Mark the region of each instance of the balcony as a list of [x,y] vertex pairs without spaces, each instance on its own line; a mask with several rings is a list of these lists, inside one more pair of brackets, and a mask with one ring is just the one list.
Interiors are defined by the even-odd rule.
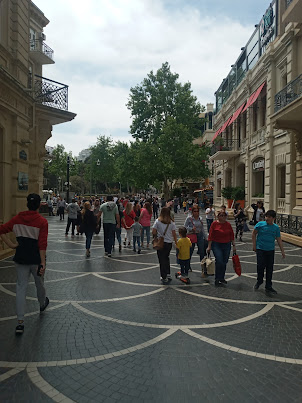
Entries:
[[241,140],[234,139],[228,139],[218,138],[216,142],[212,146],[209,159],[212,161],[217,160],[229,160],[235,157],[240,155],[241,151]]
[[42,65],[49,64],[54,64],[53,56],[54,52],[51,48],[42,41],[42,39],[39,39],[35,40],[30,40],[30,55],[32,60]]
[[272,120],[275,124],[275,129],[292,130],[296,130],[300,131],[302,123],[302,74],[292,81],[282,90],[276,94],[275,99],[275,112],[272,116]]
[[285,88],[275,95],[275,113],[277,112],[291,103],[297,99],[302,96],[302,74],[294,80],[289,83]]
[[36,75],[35,75],[33,96],[36,102],[46,106],[58,109],[64,111],[68,111],[68,86],[64,84]]

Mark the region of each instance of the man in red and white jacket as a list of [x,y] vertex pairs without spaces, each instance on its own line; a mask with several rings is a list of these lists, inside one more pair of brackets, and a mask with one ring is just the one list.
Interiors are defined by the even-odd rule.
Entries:
[[[16,294],[16,305],[18,324],[16,328],[16,333],[24,333],[24,320],[26,301],[26,293],[28,281],[31,272],[34,278],[37,290],[37,294],[41,312],[45,310],[49,303],[44,286],[44,277],[46,261],[46,254],[48,231],[48,223],[46,219],[39,214],[39,210],[41,199],[38,194],[33,193],[28,195],[27,200],[28,211],[21,212],[6,223],[0,226],[0,235],[3,241],[10,247],[17,250],[13,259],[15,263],[17,275]],[[16,234],[17,243],[13,243],[4,235],[12,231]]]

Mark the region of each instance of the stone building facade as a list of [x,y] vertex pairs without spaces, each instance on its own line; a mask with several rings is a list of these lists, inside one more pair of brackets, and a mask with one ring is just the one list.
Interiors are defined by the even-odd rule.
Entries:
[[214,202],[217,207],[226,202],[221,195],[221,188],[229,186],[244,186],[246,195],[245,202],[247,207],[258,200],[263,200],[266,209],[275,209],[278,213],[302,216],[302,159],[301,155],[302,131],[302,2],[298,0],[276,0],[271,3],[246,46],[241,49],[241,53],[227,78],[223,81],[216,94],[216,113],[214,126],[215,134],[212,139],[213,145],[210,159],[213,163]]
[[30,0],[0,0],[0,181],[1,187],[0,210],[0,224],[8,220],[19,211],[26,209],[26,197],[28,193],[35,192],[42,195],[43,167],[45,152],[45,143],[51,136],[53,125],[67,122],[73,119],[76,115],[68,111],[68,86],[42,76],[42,68],[44,64],[54,64],[54,52],[45,42],[45,35],[42,30],[49,22],[41,10],[36,7]]

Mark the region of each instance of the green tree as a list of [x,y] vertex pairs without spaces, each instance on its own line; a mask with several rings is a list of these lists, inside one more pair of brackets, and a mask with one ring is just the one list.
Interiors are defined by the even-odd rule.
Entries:
[[199,137],[203,121],[198,115],[205,109],[200,104],[192,93],[190,82],[184,84],[178,83],[179,74],[171,72],[169,64],[166,61],[162,66],[155,74],[151,71],[142,83],[130,89],[130,95],[127,106],[131,112],[132,122],[130,131],[134,138],[146,141],[156,141],[160,136],[168,118],[172,117],[178,122],[189,128],[193,138]]
[[97,140],[97,144],[91,148],[91,154],[89,158],[88,158],[90,178],[95,182],[104,183],[107,193],[109,190],[109,183],[113,183],[115,176],[115,167],[113,151],[113,143],[111,138],[100,135]]
[[127,105],[131,112],[132,120],[130,132],[136,140],[133,147],[138,151],[136,158],[139,168],[143,175],[144,182],[153,183],[162,180],[165,197],[169,195],[169,182],[179,178],[196,180],[207,177],[209,173],[206,164],[209,151],[208,147],[193,145],[193,140],[201,135],[201,129],[204,123],[204,119],[200,118],[200,112],[204,110],[192,93],[190,82],[182,84],[178,82],[179,74],[171,73],[169,64],[165,62],[156,73],[150,72],[143,82],[130,90],[130,95]]

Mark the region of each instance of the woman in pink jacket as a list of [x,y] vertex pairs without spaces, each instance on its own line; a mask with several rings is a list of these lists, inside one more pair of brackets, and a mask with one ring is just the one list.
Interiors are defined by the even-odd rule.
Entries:
[[150,203],[146,202],[141,210],[139,221],[143,228],[142,227],[141,238],[141,246],[143,247],[144,237],[144,233],[146,230],[147,244],[147,248],[149,248],[150,238],[150,229],[152,213],[152,208]]

